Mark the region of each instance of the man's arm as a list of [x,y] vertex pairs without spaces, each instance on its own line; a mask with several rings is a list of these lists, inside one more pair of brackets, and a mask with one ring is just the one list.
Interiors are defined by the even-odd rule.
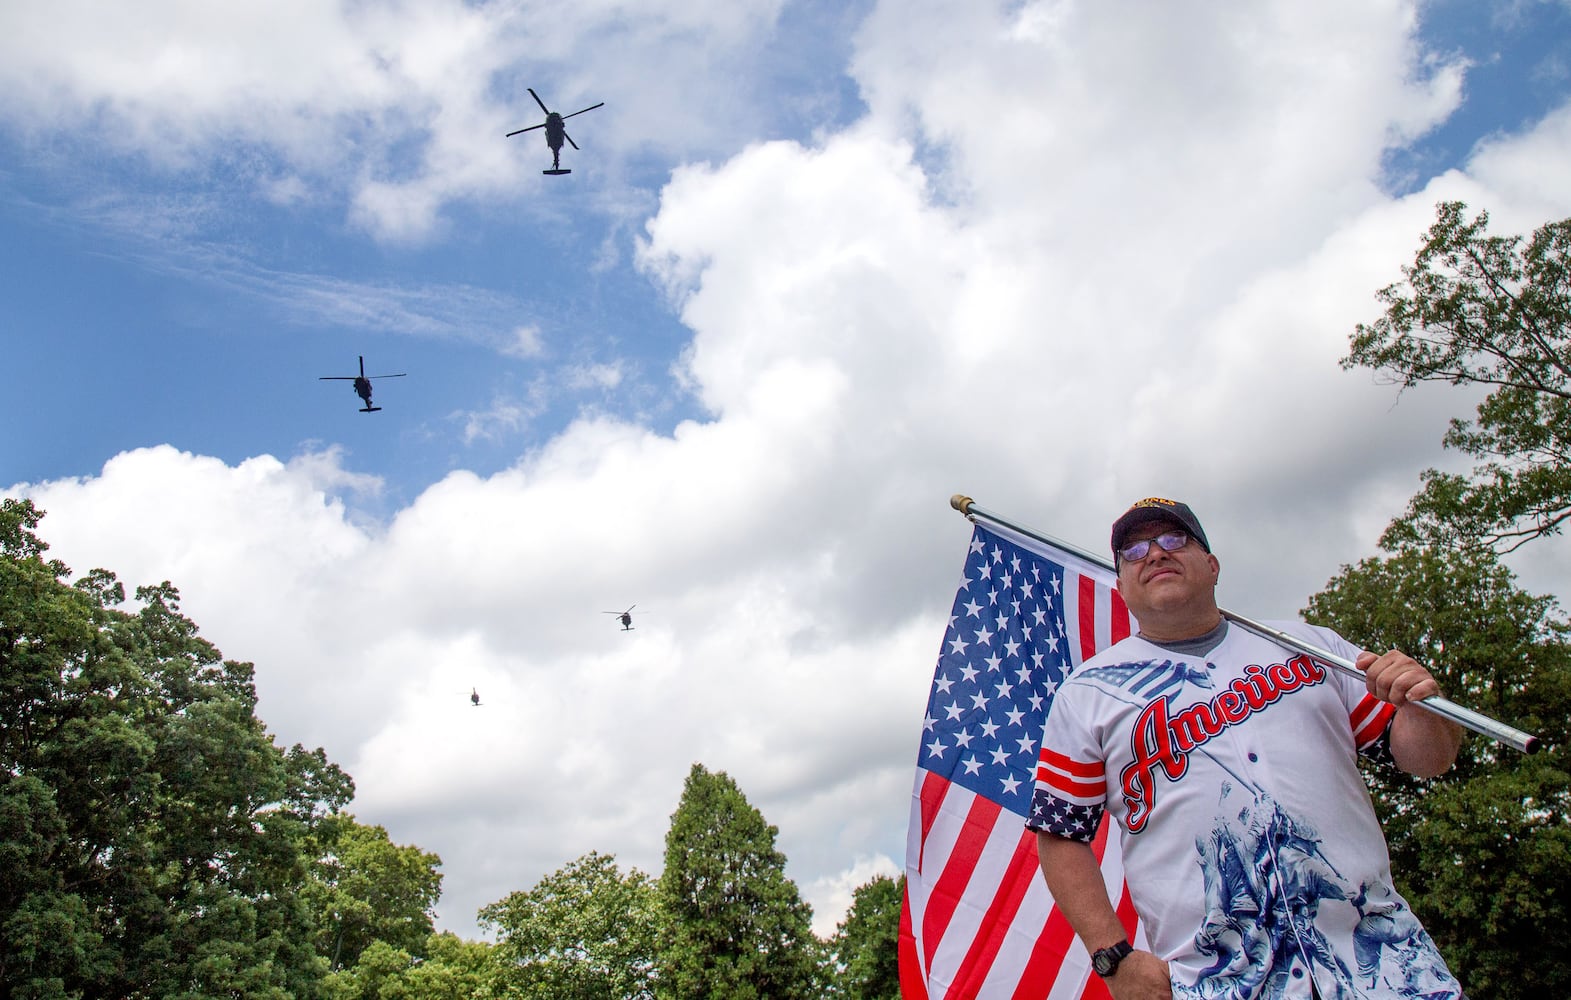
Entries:
[[1435,777],[1449,769],[1456,759],[1463,735],[1462,726],[1412,703],[1441,693],[1438,684],[1428,670],[1404,653],[1394,650],[1380,656],[1366,651],[1357,658],[1356,665],[1365,672],[1367,689],[1377,697],[1396,706],[1397,712],[1389,731],[1390,749],[1394,760],[1402,770],[1421,778]]
[[[1111,902],[1100,866],[1091,847],[1081,842],[1038,830],[1037,837],[1039,860],[1046,883],[1055,903],[1090,953],[1127,939],[1128,935]],[[1149,952],[1136,950],[1123,959],[1114,975],[1103,980],[1116,1000],[1171,1000],[1170,978],[1166,962]]]

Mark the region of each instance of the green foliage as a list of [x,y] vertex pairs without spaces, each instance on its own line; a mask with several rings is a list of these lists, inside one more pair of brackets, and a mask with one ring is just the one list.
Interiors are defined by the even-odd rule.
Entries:
[[1571,832],[1565,809],[1567,774],[1562,764],[1530,757],[1512,770],[1503,770],[1487,779],[1441,786],[1425,805],[1429,819],[1412,830],[1411,853],[1425,865],[1413,873],[1403,889],[1472,996],[1522,1000],[1551,996],[1571,996],[1571,960],[1563,950],[1545,943],[1563,940],[1571,925]]
[[729,1000],[780,1000],[821,997],[825,991],[824,949],[810,931],[811,911],[784,872],[785,857],[775,847],[776,830],[749,804],[733,780],[694,763],[667,835],[664,869],[660,879],[661,899],[668,922],[661,958],[661,997],[684,1000],[725,997]]
[[654,995],[656,952],[660,935],[655,882],[636,868],[623,876],[612,856],[591,852],[542,879],[528,892],[516,892],[480,910],[481,925],[499,931],[498,957],[510,966],[510,980],[525,996],[565,1000],[646,1000]]
[[140,611],[119,611],[124,591],[111,574],[95,570],[73,588],[67,566],[42,557],[47,548],[35,532],[42,516],[28,501],[6,499],[0,507],[0,893],[0,978],[11,996],[314,997],[325,968],[309,940],[310,918],[302,900],[308,845],[324,818],[352,797],[352,783],[320,753],[276,748],[255,716],[251,665],[225,660],[178,611],[178,593],[169,583],[137,590]]
[[420,958],[434,928],[433,909],[441,893],[440,858],[413,846],[395,846],[383,826],[363,826],[347,814],[339,814],[324,824],[324,851],[312,868],[313,879],[306,885],[305,896],[315,915],[317,948],[335,971],[354,964],[363,950],[376,940]]
[[496,947],[485,942],[466,941],[449,932],[440,932],[429,937],[425,949],[427,958],[410,976],[418,991],[410,995],[417,1000],[443,1000],[460,997],[470,1000],[496,1000],[524,996],[509,985],[507,964]]
[[1510,999],[1571,995],[1571,956],[1541,944],[1571,934],[1571,668],[1568,628],[1553,599],[1525,594],[1491,549],[1438,550],[1426,547],[1344,568],[1303,612],[1306,618],[1329,626],[1372,649],[1402,648],[1428,665],[1449,699],[1539,735],[1546,749],[1529,757],[1481,737],[1469,737],[1453,770],[1441,778],[1420,782],[1385,764],[1368,768],[1371,791],[1385,827],[1397,884],[1472,995]]
[[846,1000],[900,1000],[898,960],[898,938],[905,879],[878,876],[856,889],[846,920],[838,925],[833,947],[840,970],[839,983]]
[[1426,381],[1492,386],[1472,421],[1453,420],[1444,443],[1482,461],[1468,477],[1429,470],[1405,517],[1393,522],[1381,544],[1387,548],[1484,543],[1507,551],[1541,535],[1559,532],[1571,510],[1571,219],[1545,224],[1523,247],[1521,237],[1487,237],[1487,213],[1468,221],[1464,204],[1449,201],[1438,206],[1437,218],[1403,280],[1377,292],[1386,314],[1373,324],[1357,326],[1343,367],[1370,366],[1405,387]]
[[360,951],[352,965],[344,968],[336,968],[328,975],[323,994],[329,1000],[378,1000],[382,998],[402,995],[405,981],[415,966],[415,959],[409,953],[384,942],[374,941]]
[[1523,593],[1496,555],[1560,530],[1571,511],[1571,219],[1542,225],[1529,239],[1487,236],[1487,214],[1468,220],[1464,204],[1444,202],[1404,281],[1380,291],[1385,317],[1357,329],[1343,367],[1370,366],[1406,388],[1428,380],[1489,387],[1472,421],[1453,420],[1444,443],[1482,461],[1466,476],[1427,470],[1420,491],[1380,539],[1391,558],[1367,560],[1342,572],[1305,612],[1372,648],[1401,648],[1427,663],[1451,699],[1537,734],[1548,749],[1530,758],[1473,736],[1450,774],[1431,782],[1418,782],[1390,768],[1374,769],[1370,783],[1386,829],[1398,883],[1473,995],[1507,998],[1568,995],[1571,963],[1559,950],[1540,946],[1571,931],[1571,830],[1567,787],[1571,770],[1571,646],[1556,601]]
[[356,965],[329,975],[325,995],[332,1000],[514,1000],[524,1000],[525,995],[512,990],[506,983],[505,965],[495,957],[494,947],[483,942],[468,942],[446,932],[430,935],[420,949],[428,957],[421,959],[384,941],[374,941],[363,950]]

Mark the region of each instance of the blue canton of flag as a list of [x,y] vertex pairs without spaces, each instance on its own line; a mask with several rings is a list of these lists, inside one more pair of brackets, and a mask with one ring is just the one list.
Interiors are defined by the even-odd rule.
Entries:
[[1051,697],[1071,666],[1063,609],[1063,568],[979,528],[973,536],[963,579],[950,614],[926,714],[918,765],[1026,817],[1031,801],[1038,746]]

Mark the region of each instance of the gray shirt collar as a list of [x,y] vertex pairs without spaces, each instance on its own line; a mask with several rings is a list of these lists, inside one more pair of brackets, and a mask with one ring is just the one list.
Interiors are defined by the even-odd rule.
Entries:
[[1188,657],[1203,658],[1224,640],[1227,634],[1228,622],[1224,617],[1215,628],[1200,636],[1174,642],[1161,642],[1141,636],[1146,641],[1174,653]]

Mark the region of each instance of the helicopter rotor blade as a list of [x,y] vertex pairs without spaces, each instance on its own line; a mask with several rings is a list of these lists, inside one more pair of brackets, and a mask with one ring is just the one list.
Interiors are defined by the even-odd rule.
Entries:
[[532,88],[526,88],[537,103],[541,107],[542,111],[549,115],[550,111]]
[[319,380],[354,380],[358,376],[325,376],[323,377],[319,377]]
[[585,108],[567,115],[561,116],[564,118],[572,117],[600,107],[604,106],[604,102],[600,102],[595,105]]
[[571,138],[565,131],[565,128],[562,133],[564,138],[573,148],[573,149],[578,150],[579,148],[576,144]]
[[365,376],[369,379],[373,379],[395,377],[405,377],[408,373],[399,373],[395,374],[388,374]]
[[506,133],[504,137],[510,137],[529,131],[545,127],[545,123],[541,123],[536,125]]

